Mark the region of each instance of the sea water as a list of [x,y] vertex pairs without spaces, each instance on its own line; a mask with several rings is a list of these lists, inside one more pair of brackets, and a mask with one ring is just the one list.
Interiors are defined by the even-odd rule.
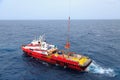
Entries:
[[31,57],[27,56],[22,52],[21,47],[22,44],[27,44],[31,42],[34,39],[39,37],[39,35],[44,34],[46,35],[46,41],[57,46],[60,49],[64,49],[65,41],[66,43],[67,29],[67,20],[17,20],[13,20],[9,21],[6,20],[2,21],[1,19],[0,24],[0,80],[52,80],[120,80],[120,20],[71,20],[70,35],[70,40],[71,46],[70,50],[82,55],[89,56],[93,61],[90,66],[86,69],[86,72],[79,72],[61,67],[57,66],[53,66],[44,62],[42,62]]

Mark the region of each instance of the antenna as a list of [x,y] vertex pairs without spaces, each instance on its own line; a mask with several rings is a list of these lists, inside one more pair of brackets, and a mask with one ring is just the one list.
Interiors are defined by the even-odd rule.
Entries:
[[70,15],[71,10],[70,12],[71,9],[71,0],[68,0],[68,13],[69,17]]

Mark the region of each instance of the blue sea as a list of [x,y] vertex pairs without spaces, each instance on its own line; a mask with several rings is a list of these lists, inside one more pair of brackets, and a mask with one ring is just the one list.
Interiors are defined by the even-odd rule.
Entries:
[[26,55],[22,52],[21,47],[22,44],[26,44],[30,43],[33,39],[35,39],[39,37],[39,35],[45,34],[46,36],[46,41],[52,44],[56,44],[59,49],[64,49],[65,41],[66,43],[67,29],[67,20],[1,20],[0,23],[0,80],[120,80],[120,20],[71,20],[70,33],[70,40],[71,46],[70,50],[82,55],[89,56],[93,61],[93,63],[87,68],[86,72],[80,72],[69,69],[66,69],[62,67],[52,65],[45,62],[40,61]]

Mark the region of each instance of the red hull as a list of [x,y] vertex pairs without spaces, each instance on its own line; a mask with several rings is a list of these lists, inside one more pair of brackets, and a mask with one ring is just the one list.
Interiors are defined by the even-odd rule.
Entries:
[[40,60],[47,62],[51,64],[55,64],[56,65],[57,64],[61,66],[65,67],[79,71],[83,71],[88,67],[91,62],[86,66],[83,67],[77,64],[79,63],[74,61],[68,60],[65,58],[61,56],[56,57],[55,55],[51,55],[50,57],[45,55],[45,54],[40,53],[42,54],[32,51],[34,50],[29,49],[25,49],[22,45],[22,50],[28,55]]

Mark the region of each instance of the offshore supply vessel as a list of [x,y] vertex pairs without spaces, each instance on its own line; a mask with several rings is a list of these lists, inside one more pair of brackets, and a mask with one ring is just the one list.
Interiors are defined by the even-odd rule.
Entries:
[[[29,55],[29,56],[33,57],[42,61],[44,61],[51,64],[62,66],[65,68],[68,68],[79,71],[85,71],[87,67],[91,64],[92,60],[88,57],[83,55],[77,54],[75,52],[71,52],[69,51],[70,45],[69,39],[69,35],[68,33],[67,41],[65,46],[66,50],[59,50],[56,45],[51,44],[47,43],[44,37],[45,36],[40,36],[38,39],[34,40],[30,43],[26,45],[22,45],[21,48],[25,54]],[[68,31],[69,33],[70,22],[70,18],[69,16],[68,27]]]

